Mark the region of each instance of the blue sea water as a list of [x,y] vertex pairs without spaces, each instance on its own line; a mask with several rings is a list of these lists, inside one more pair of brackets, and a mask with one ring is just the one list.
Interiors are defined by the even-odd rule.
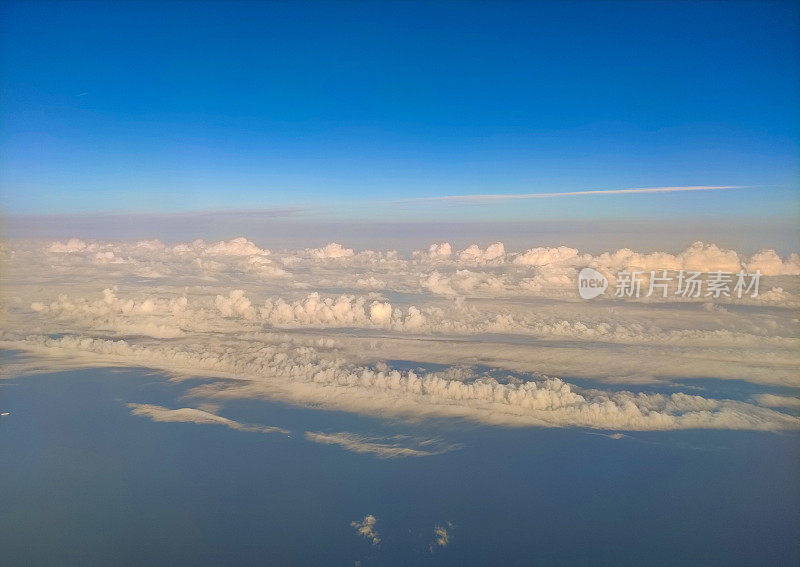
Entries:
[[[154,422],[131,414],[126,402],[149,403],[177,409],[198,402],[181,398],[197,381],[173,382],[143,369],[90,369],[16,378],[0,382],[0,410],[11,414],[0,419],[0,565],[363,565],[795,565],[800,563],[800,443],[798,434],[725,431],[634,432],[619,440],[578,429],[501,428],[448,421],[408,423],[256,400],[226,401],[218,413],[230,419],[290,429],[293,436],[239,431],[216,425]],[[386,460],[304,440],[303,431],[349,432],[376,437],[406,434],[462,445],[459,450],[427,457]],[[350,522],[374,514],[381,542],[376,546],[356,534]],[[431,550],[434,526],[449,524],[450,545]]]

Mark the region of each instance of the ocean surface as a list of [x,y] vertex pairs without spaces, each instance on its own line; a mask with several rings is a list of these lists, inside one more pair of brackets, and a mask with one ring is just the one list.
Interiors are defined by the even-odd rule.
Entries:
[[[199,380],[176,382],[143,369],[93,369],[21,377],[0,381],[0,425],[0,565],[100,565],[407,565],[798,565],[800,557],[800,434],[739,431],[630,432],[618,440],[602,433],[577,429],[501,428],[441,419],[412,423],[295,406],[262,400],[223,401],[217,413],[229,419],[292,430],[292,435],[234,430],[220,425],[160,422],[132,415],[127,403],[155,404],[169,408],[194,407],[202,401],[182,398]],[[372,437],[434,438],[457,449],[420,458],[383,459],[305,440],[305,432],[345,432]],[[378,545],[357,534],[351,523],[375,515]],[[444,547],[433,544],[435,526],[446,527],[450,541]]]

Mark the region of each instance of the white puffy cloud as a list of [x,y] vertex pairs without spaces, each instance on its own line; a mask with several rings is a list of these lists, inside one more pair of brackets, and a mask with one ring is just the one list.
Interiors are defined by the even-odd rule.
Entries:
[[490,245],[484,250],[476,244],[471,245],[458,253],[457,257],[460,262],[469,263],[484,263],[494,261],[502,261],[505,257],[505,245],[501,242],[497,242]]
[[343,247],[341,244],[334,242],[330,242],[321,248],[307,249],[305,251],[306,255],[318,259],[330,259],[349,258],[354,256],[354,252],[353,249]]
[[[342,295],[337,298],[323,298],[316,292],[309,295],[304,299],[293,302],[286,302],[281,298],[267,299],[259,311],[260,318],[275,325],[290,325],[303,324],[315,326],[327,325],[332,326],[358,326],[380,321],[385,314],[382,307],[374,307],[376,320],[372,320],[372,313],[368,314],[366,305],[368,300],[365,296]],[[387,310],[391,315],[391,307]]]
[[87,244],[83,240],[76,238],[72,238],[64,242],[59,242],[61,241],[54,242],[47,247],[47,251],[55,253],[64,253],[81,252],[87,249]]
[[520,265],[533,266],[543,266],[562,262],[574,259],[578,256],[578,250],[570,247],[562,246],[554,248],[545,248],[541,247],[529,249],[525,253],[517,255],[512,262]]
[[765,249],[753,255],[747,264],[747,269],[749,273],[754,273],[758,271],[767,276],[800,275],[800,256],[796,253],[791,254],[786,260],[782,260],[775,250],[769,249]]
[[449,296],[478,294],[482,295],[503,294],[505,287],[505,283],[501,278],[485,272],[477,272],[464,269],[460,269],[448,275],[435,271],[423,277],[421,282],[424,289],[436,294]]
[[220,241],[213,244],[204,249],[205,254],[213,256],[242,256],[265,255],[271,254],[269,250],[262,249],[244,237],[240,237],[227,241]]
[[239,315],[247,319],[252,320],[256,318],[256,314],[255,310],[252,306],[250,301],[245,295],[244,290],[232,290],[227,297],[220,295],[216,295],[215,304],[220,313],[224,316],[229,317],[235,315]]
[[248,257],[247,259],[239,263],[239,268],[244,271],[263,277],[283,277],[289,274],[288,272],[276,265],[270,260],[262,256],[257,255]]
[[434,243],[430,245],[427,251],[414,251],[413,256],[428,260],[444,260],[449,259],[452,255],[452,247],[450,243],[446,242]]
[[611,253],[604,253],[592,258],[590,263],[593,267],[604,268],[611,271],[625,270],[634,271],[669,270],[676,271],[681,270],[703,272],[722,271],[737,272],[742,268],[740,257],[736,251],[720,248],[714,244],[708,244],[698,241],[677,255],[661,252],[642,254],[626,248],[621,249]]
[[[709,272],[718,270],[736,272],[741,269],[741,262],[738,253],[735,251],[720,248],[713,244],[705,244],[701,242],[697,242],[678,255],[678,259],[683,269],[687,270],[703,272]],[[658,269],[660,268],[654,267],[650,269]]]
[[188,302],[186,297],[161,298],[150,296],[138,300],[118,298],[115,290],[107,288],[102,292],[102,299],[89,300],[85,299],[73,300],[62,294],[55,300],[48,303],[39,301],[32,302],[30,306],[35,313],[57,317],[62,320],[78,322],[85,328],[103,329],[124,334],[141,334],[158,338],[173,338],[183,334],[181,327],[172,319],[165,320],[162,316],[166,314],[174,315],[184,313]]
[[372,322],[377,324],[386,323],[391,320],[392,308],[388,302],[383,302],[373,301],[370,307],[370,319]]
[[366,515],[362,520],[351,522],[351,525],[355,530],[357,534],[365,538],[373,544],[371,545],[378,545],[381,540],[375,528],[377,521],[374,515]]

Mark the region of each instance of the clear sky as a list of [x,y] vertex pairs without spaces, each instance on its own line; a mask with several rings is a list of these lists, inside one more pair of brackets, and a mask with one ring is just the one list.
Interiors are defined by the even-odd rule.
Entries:
[[[154,2],[2,3],[0,204],[8,215],[67,212],[301,209],[301,214],[332,219],[428,218],[510,220],[598,217],[701,216],[787,218],[797,214],[800,143],[800,8],[793,2],[631,2],[390,3]],[[517,199],[407,201],[449,195],[536,193],[706,185],[746,187],[726,190]]]

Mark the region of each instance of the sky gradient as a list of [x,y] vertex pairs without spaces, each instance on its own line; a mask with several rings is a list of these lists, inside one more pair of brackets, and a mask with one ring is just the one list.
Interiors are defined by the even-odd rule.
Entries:
[[[439,3],[156,3],[6,3],[2,7],[1,207],[7,215],[121,211],[170,212],[213,210],[299,210],[303,216],[331,220],[456,220],[515,221],[568,218],[741,218],[792,219],[796,216],[800,144],[798,46],[800,11],[794,3]],[[735,190],[644,194],[611,194],[534,199],[413,201],[451,195],[569,192],[714,185],[743,187]]]

